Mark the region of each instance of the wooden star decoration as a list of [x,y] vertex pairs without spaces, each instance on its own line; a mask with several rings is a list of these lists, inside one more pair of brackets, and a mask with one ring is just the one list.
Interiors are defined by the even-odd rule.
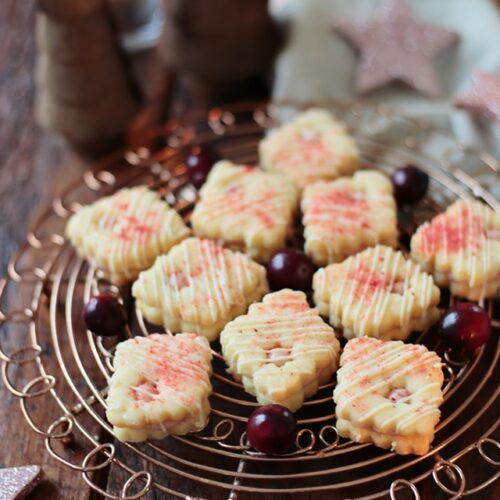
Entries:
[[0,500],[22,500],[36,487],[42,476],[42,470],[40,466],[34,465],[27,466],[0,469]]
[[440,92],[440,87],[433,63],[433,58],[441,52],[458,42],[458,35],[451,31],[417,20],[413,15],[405,0],[386,0],[376,13],[374,20],[358,23],[341,23],[335,27],[336,31],[361,53],[355,77],[355,87],[357,92],[364,93],[376,89],[392,81],[402,81],[428,97],[436,97]]
[[482,116],[494,121],[500,123],[500,75],[486,72],[477,71],[472,75],[473,85],[471,90],[457,96],[454,101],[455,105],[459,108],[467,110],[475,115]]

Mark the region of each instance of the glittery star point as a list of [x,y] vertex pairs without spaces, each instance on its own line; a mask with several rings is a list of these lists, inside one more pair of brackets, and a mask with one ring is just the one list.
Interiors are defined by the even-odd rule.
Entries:
[[34,465],[24,466],[0,469],[0,500],[19,500],[23,499],[36,487],[42,476],[42,470],[40,466]]
[[373,90],[395,80],[402,81],[425,95],[432,97],[439,95],[440,88],[432,60],[436,55],[458,42],[458,35],[451,31],[417,20],[413,15],[405,0],[386,0],[376,13],[374,20],[358,23],[341,23],[335,27],[336,31],[360,52],[360,60],[356,71],[355,84],[357,91],[363,93]]
[[476,115],[480,115],[500,123],[500,75],[480,71],[476,71],[472,76],[473,86],[471,90],[457,96],[454,102],[457,107],[467,110]]

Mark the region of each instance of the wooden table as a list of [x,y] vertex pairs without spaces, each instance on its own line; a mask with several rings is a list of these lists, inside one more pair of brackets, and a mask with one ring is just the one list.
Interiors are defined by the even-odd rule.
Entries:
[[[0,275],[5,275],[8,260],[25,236],[30,222],[43,206],[70,181],[79,177],[88,163],[71,152],[61,139],[37,127],[34,121],[32,111],[35,87],[33,76],[35,57],[35,46],[32,34],[34,17],[32,3],[16,0],[1,0],[0,5],[0,31],[2,38],[0,49],[0,247]],[[8,443],[0,447],[0,467],[7,467],[31,463],[43,465],[46,478],[31,497],[39,499],[57,498],[74,500],[99,497],[88,488],[81,475],[63,467],[48,455],[43,446],[43,441],[28,428],[20,412],[18,399],[10,394],[4,387],[0,387],[0,436]],[[158,120],[160,115],[150,111],[162,109],[168,82],[161,71],[152,72],[159,67],[153,55],[149,54],[136,58],[135,65],[143,72],[150,72],[151,78],[145,78],[150,83],[145,89],[152,104],[141,117],[142,122]],[[179,111],[187,107],[192,107],[193,97],[176,89],[173,109]],[[41,426],[53,421],[54,417],[51,410],[40,407],[37,413]],[[499,489],[491,487],[480,494],[468,498],[499,498]],[[2,344],[12,349],[19,347],[19,340],[2,337]],[[118,481],[119,472],[112,470],[104,481],[112,485]],[[81,461],[82,451],[78,447],[70,451],[74,463]],[[161,498],[153,494],[149,498]],[[333,498],[327,495],[323,498]]]

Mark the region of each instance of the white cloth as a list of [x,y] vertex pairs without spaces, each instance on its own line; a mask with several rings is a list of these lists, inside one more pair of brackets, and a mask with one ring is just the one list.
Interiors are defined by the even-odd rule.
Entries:
[[[274,100],[289,99],[300,101],[331,99],[346,101],[362,100],[370,102],[384,102],[405,114],[426,119],[435,125],[452,132],[461,143],[484,149],[500,160],[500,125],[484,120],[473,119],[467,112],[454,108],[452,104],[453,96],[472,87],[471,74],[475,68],[500,74],[500,13],[492,0],[407,0],[416,18],[457,32],[461,40],[458,45],[440,54],[434,61],[442,89],[441,98],[429,99],[402,85],[392,84],[363,96],[356,95],[353,85],[354,70],[357,63],[357,56],[352,47],[333,30],[333,24],[340,21],[357,22],[369,19],[384,0],[270,0],[270,12],[279,22],[289,24],[289,40],[276,62],[273,95]],[[487,182],[500,197],[500,176],[494,175]]]

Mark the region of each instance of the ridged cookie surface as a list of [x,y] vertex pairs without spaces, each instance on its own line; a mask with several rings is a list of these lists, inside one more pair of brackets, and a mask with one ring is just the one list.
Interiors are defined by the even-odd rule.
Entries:
[[200,430],[207,424],[210,411],[208,398],[212,390],[210,379],[212,354],[207,339],[193,334],[181,334],[174,336],[167,334],[153,334],[146,337],[136,337],[120,343],[117,347],[114,360],[114,372],[109,383],[109,390],[107,398],[107,418],[113,426],[115,435],[121,440],[134,442],[143,441],[149,438],[160,439],[172,434],[182,435],[194,431]]
[[314,302],[323,316],[328,316],[332,325],[342,329],[343,336],[347,339],[364,336],[376,337],[383,340],[404,339],[413,331],[423,330],[434,323],[439,317],[438,305],[440,293],[431,276],[421,271],[418,265],[404,257],[401,252],[385,246],[378,245],[348,258],[340,263],[332,264],[317,271],[313,278]]
[[177,212],[161,199],[159,194],[142,185],[134,188],[123,188],[112,195],[102,198],[91,204],[83,207],[69,219],[66,229],[66,234],[81,257],[95,262],[113,284],[122,285],[135,279],[140,271],[150,267],[157,256],[167,251],[174,245],[188,236],[190,231]]
[[192,215],[191,221],[195,236],[224,241],[224,246],[241,251],[259,261],[267,261],[275,252],[284,247],[287,233],[293,223],[293,218],[298,202],[298,194],[293,184],[281,175],[262,171],[258,168],[234,164],[229,161],[219,161],[212,169],[205,184],[201,190],[199,200]]
[[500,292],[500,214],[494,211],[483,203],[469,200],[460,200],[451,205],[446,211],[419,227],[411,241],[411,258],[417,262],[428,272],[432,274],[438,285],[449,287],[452,294],[476,301],[495,296]]
[[393,196],[392,182],[383,174],[373,170],[357,171],[353,177],[343,177],[333,181],[321,181],[307,186],[304,190],[301,205],[303,218],[306,253],[311,256],[317,265],[323,266],[333,262],[338,262],[368,247],[383,244],[396,247],[398,235],[397,230],[396,205]]
[[195,238],[189,238],[171,249],[169,253],[158,257],[151,268],[141,273],[132,288],[132,294],[136,299],[136,305],[147,320],[154,324],[161,324],[167,329],[173,332],[195,332],[205,336],[211,341],[216,340],[224,326],[235,317],[246,312],[249,305],[259,300],[268,290],[265,268],[243,254],[220,247],[214,241]]
[[303,405],[304,399],[314,394],[320,385],[328,381],[337,368],[340,346],[333,329],[322,320],[316,310],[309,307],[305,294],[301,292],[286,289],[266,295],[261,303],[256,303],[251,306],[247,315],[241,316],[226,325],[221,334],[222,353],[234,378],[243,382],[246,391],[256,396],[260,404],[280,404],[294,411]]
[[383,342],[377,339],[365,337],[350,340],[345,347],[340,360],[341,367],[337,373],[337,383],[334,393],[334,400],[336,404],[337,430],[341,436],[349,438],[357,442],[370,442],[382,448],[389,448],[399,454],[415,454],[422,455],[427,453],[434,436],[434,429],[440,418],[439,407],[443,400],[442,390],[443,376],[440,357],[422,345],[405,344],[400,341]]
[[266,170],[279,172],[285,174],[301,190],[307,185],[315,181],[333,179],[343,175],[352,174],[359,166],[359,155],[357,147],[343,125],[334,119],[332,115],[325,110],[313,108],[299,115],[293,120],[274,130],[259,143],[259,154],[261,167]]

